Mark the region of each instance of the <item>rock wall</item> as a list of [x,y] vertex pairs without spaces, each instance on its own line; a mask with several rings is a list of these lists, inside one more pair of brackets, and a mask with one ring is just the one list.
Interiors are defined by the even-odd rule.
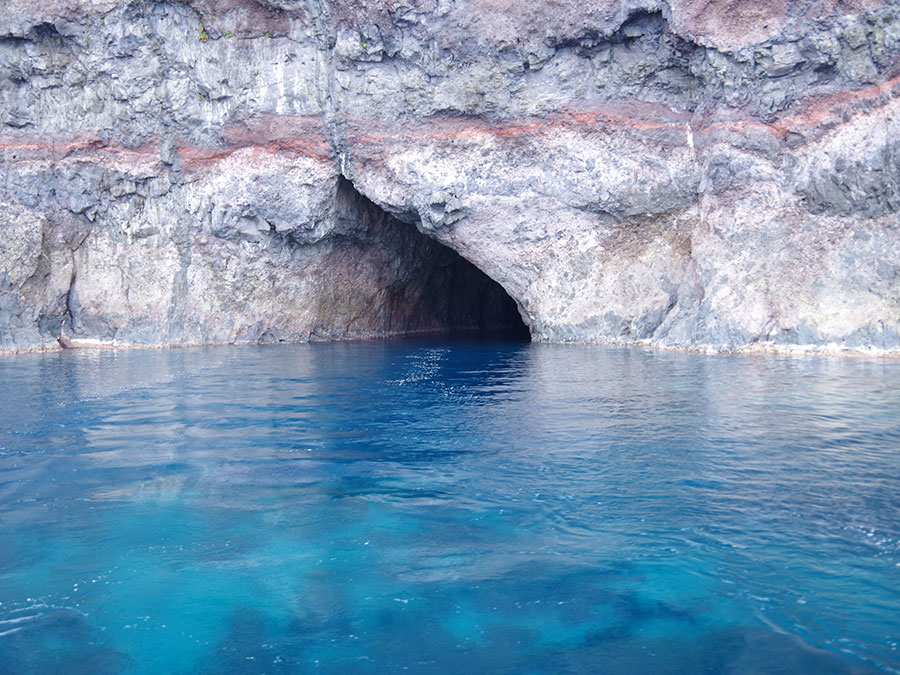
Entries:
[[56,348],[57,343],[175,344],[355,337],[485,322],[459,298],[463,289],[497,307],[504,301],[435,241],[452,249],[497,281],[514,300],[534,339],[722,350],[762,349],[900,351],[900,2],[871,0],[669,0],[210,0],[176,1],[16,0],[0,17],[0,350]]

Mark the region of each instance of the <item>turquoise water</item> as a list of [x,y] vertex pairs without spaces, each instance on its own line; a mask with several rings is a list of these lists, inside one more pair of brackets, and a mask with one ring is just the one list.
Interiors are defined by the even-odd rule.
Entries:
[[827,673],[900,672],[900,363],[849,359],[685,355],[649,351],[501,343],[406,341],[119,352],[85,351],[0,358],[0,673],[87,673]]

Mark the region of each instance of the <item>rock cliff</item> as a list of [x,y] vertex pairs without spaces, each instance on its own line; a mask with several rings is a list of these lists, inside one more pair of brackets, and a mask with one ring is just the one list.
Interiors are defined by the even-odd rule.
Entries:
[[55,349],[59,343],[164,344],[325,339],[508,324],[517,309],[534,339],[721,350],[755,349],[900,350],[900,3],[875,0],[542,0],[9,0],[0,15],[0,350]]

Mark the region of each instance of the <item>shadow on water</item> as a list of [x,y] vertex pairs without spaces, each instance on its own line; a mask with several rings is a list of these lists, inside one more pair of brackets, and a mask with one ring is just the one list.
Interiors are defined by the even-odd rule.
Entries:
[[15,613],[14,617],[0,621],[0,658],[2,662],[0,669],[6,675],[29,675],[41,673],[66,673],[72,675],[114,675],[125,672],[132,663],[128,655],[98,644],[98,631],[81,612],[67,608],[55,608],[43,606]]

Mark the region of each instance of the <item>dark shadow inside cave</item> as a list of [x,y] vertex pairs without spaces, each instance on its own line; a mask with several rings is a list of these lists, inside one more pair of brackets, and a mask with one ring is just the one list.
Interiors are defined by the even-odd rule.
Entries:
[[378,331],[387,335],[431,333],[457,337],[469,336],[481,339],[530,340],[530,333],[520,314],[516,303],[498,283],[456,252],[419,231],[412,222],[404,222],[382,209],[357,191],[351,182],[340,177],[336,197],[338,231],[355,240],[366,256],[383,260],[383,268],[379,270],[380,286],[376,303],[379,316]]

